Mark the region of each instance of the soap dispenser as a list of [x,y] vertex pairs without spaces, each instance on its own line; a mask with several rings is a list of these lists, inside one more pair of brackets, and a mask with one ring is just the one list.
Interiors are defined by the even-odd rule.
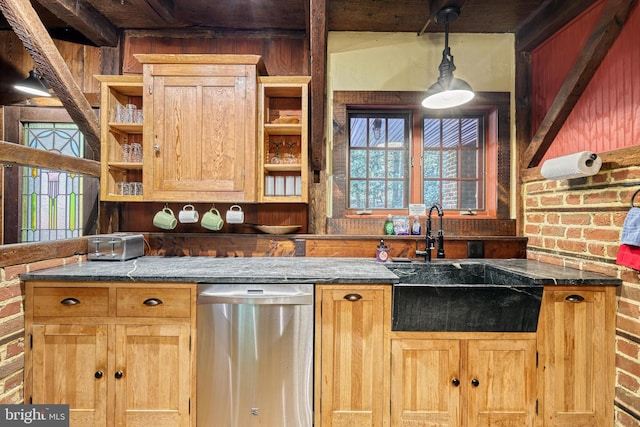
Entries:
[[389,258],[388,249],[389,248],[385,245],[384,240],[381,239],[379,245],[377,246],[376,253],[376,260],[380,262],[386,262]]

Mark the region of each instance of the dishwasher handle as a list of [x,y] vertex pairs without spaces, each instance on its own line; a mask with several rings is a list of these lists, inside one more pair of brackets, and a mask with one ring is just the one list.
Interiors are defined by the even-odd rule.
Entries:
[[263,305],[313,305],[313,294],[296,292],[294,293],[260,292],[260,290],[253,291],[249,291],[242,293],[207,291],[203,291],[198,294],[197,304],[240,304]]

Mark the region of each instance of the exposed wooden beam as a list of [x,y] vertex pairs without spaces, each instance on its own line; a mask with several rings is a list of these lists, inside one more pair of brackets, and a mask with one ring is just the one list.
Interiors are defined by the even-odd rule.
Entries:
[[310,0],[310,10],[311,14],[310,23],[311,86],[310,91],[312,120],[311,121],[311,151],[310,155],[311,165],[315,175],[325,168],[325,144],[326,140],[325,129],[326,79],[327,54],[326,50],[327,42],[327,22],[328,0]]
[[0,9],[12,28],[34,60],[40,72],[50,85],[68,112],[83,134],[89,146],[93,151],[93,158],[98,160],[100,156],[100,143],[98,118],[74,78],[67,65],[31,4],[28,0],[0,0]]
[[437,21],[436,17],[439,11],[445,7],[456,6],[461,9],[466,0],[429,0],[429,6],[428,17],[425,23],[417,35],[420,36],[426,31],[429,26],[433,24]]
[[18,144],[4,141],[0,141],[0,163],[12,165],[33,166],[56,170],[73,172],[96,177],[100,177],[100,162],[92,160],[83,159],[47,151],[32,148]]
[[536,132],[525,152],[522,164],[525,168],[537,166],[559,132],[609,50],[618,36],[634,5],[636,0],[609,0],[578,59],[564,82],[545,117]]
[[573,19],[590,7],[590,6],[598,0],[550,0],[544,2],[539,9],[516,30],[516,51],[531,51]]
[[118,30],[110,21],[99,12],[87,1],[67,0],[37,0],[39,4],[44,7],[68,25],[79,32],[92,42],[98,46],[104,46],[115,47],[118,43]]
[[176,22],[174,14],[174,5],[172,0],[146,0],[146,2],[166,23],[171,24]]

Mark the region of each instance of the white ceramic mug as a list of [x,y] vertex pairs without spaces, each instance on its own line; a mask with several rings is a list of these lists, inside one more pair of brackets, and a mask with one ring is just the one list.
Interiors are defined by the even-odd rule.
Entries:
[[184,206],[183,208],[179,213],[179,219],[181,223],[197,223],[199,219],[199,213],[195,210],[194,206],[189,204]]
[[239,224],[244,222],[244,213],[239,205],[232,205],[229,209],[226,214],[226,222],[232,224]]

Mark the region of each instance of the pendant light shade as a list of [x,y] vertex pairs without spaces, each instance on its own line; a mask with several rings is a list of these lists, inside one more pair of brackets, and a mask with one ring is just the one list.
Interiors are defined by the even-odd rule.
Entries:
[[46,83],[42,77],[36,69],[32,69],[29,73],[29,77],[19,83],[14,85],[14,88],[17,90],[27,94],[45,97],[50,97],[51,95],[48,90]]
[[438,68],[439,72],[438,80],[428,88],[425,98],[422,103],[425,108],[436,109],[442,109],[455,107],[466,103],[474,98],[474,93],[470,85],[463,80],[454,77],[452,72],[456,70],[453,57],[448,44],[449,26],[449,22],[455,20],[460,14],[459,8],[453,6],[444,8],[437,14],[437,23],[445,22],[445,45],[442,56],[442,60]]

